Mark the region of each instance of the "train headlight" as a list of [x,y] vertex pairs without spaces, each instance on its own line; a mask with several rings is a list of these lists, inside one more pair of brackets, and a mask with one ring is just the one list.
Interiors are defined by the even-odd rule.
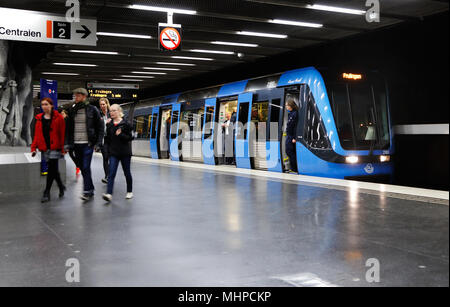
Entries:
[[355,164],[359,162],[359,157],[355,156],[350,156],[346,157],[346,162],[350,164]]
[[383,155],[381,156],[380,157],[380,162],[390,162],[390,158],[392,158],[388,155]]

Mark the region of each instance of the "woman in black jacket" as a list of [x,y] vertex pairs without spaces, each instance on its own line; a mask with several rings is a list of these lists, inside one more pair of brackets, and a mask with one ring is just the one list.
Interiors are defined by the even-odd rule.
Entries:
[[123,120],[123,110],[119,105],[115,104],[110,107],[110,113],[111,121],[107,124],[105,142],[108,147],[108,154],[110,159],[109,164],[109,171],[108,178],[107,193],[103,195],[103,199],[109,202],[112,198],[115,178],[119,163],[119,161],[122,165],[127,184],[127,192],[126,199],[130,199],[133,198],[132,187],[131,162],[132,151],[131,147],[131,143],[133,139],[132,132],[132,127],[127,122]]
[[298,107],[294,100],[291,99],[286,102],[286,108],[288,112],[287,132],[286,145],[286,154],[288,155],[290,164],[290,168],[289,173],[298,173],[296,147],[298,115]]

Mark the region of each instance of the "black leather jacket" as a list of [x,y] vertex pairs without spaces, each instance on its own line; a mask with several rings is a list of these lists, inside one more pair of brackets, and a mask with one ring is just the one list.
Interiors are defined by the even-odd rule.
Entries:
[[[131,156],[132,154],[132,148],[131,141],[134,139],[132,134],[133,130],[131,126],[123,119],[118,125],[114,125],[112,120],[107,126],[107,131],[105,139],[105,143],[108,149],[108,155],[118,157]],[[116,135],[116,131],[121,128],[121,133],[118,135]]]
[[[94,147],[101,148],[103,144],[104,132],[104,122],[100,114],[100,112],[95,106],[80,102],[83,104],[82,108],[86,108],[86,124],[89,146]],[[73,105],[68,112],[68,116],[66,120],[66,132],[65,145],[66,149],[73,149],[74,145],[74,120],[77,112],[80,107],[75,105]]]

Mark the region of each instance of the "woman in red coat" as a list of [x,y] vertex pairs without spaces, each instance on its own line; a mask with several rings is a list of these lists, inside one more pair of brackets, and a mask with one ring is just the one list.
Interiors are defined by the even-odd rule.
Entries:
[[37,148],[42,153],[48,165],[47,184],[41,201],[44,203],[50,201],[50,190],[54,180],[56,180],[60,191],[59,196],[63,198],[66,189],[62,182],[58,168],[58,161],[65,154],[64,149],[65,127],[65,121],[61,114],[53,109],[53,101],[49,98],[43,98],[41,101],[41,106],[43,113],[36,115],[35,133],[31,149],[32,155],[35,156]]

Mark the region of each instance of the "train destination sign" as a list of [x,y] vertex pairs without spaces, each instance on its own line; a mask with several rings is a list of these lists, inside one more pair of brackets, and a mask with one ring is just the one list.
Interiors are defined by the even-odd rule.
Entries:
[[65,16],[33,11],[4,8],[0,8],[0,40],[7,40],[37,42],[60,44],[96,46],[97,42],[96,34],[97,30],[97,23],[96,19],[80,19],[80,22],[71,22],[67,21]]
[[89,97],[94,98],[107,98],[112,100],[116,99],[125,100],[134,100],[138,99],[138,95],[139,85],[131,84],[133,85],[126,84],[122,84],[92,83],[88,83],[87,86]]

